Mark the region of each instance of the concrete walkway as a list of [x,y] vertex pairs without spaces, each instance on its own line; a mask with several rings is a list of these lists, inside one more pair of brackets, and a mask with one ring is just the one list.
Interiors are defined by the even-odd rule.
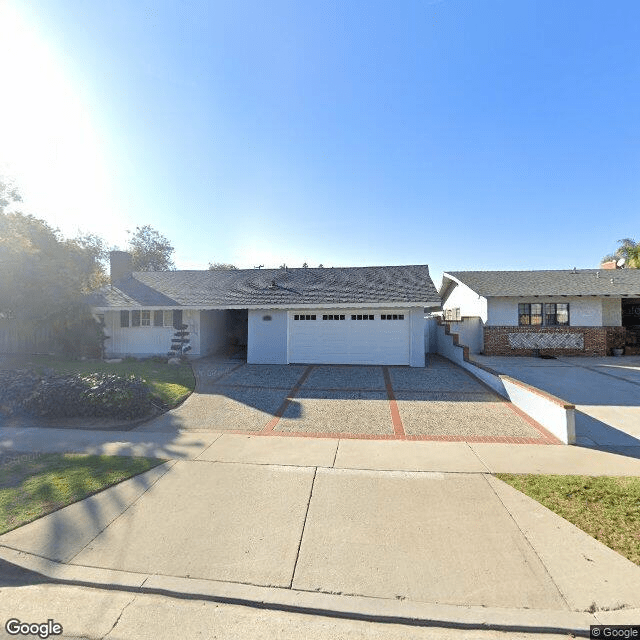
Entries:
[[524,631],[580,632],[604,619],[628,620],[632,612],[640,617],[640,568],[493,476],[496,471],[631,475],[640,476],[640,459],[614,452],[559,446],[314,439],[223,434],[146,434],[19,429],[2,431],[0,451],[4,457],[20,451],[58,451],[167,456],[168,463],[0,537],[0,559],[65,583],[110,587],[121,593],[185,596],[293,611],[408,623]]

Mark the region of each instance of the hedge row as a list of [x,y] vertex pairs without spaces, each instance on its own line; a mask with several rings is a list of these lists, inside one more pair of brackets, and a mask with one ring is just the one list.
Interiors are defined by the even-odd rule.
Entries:
[[26,370],[19,371],[0,371],[0,409],[11,414],[20,414],[36,417],[63,418],[76,417],[107,417],[117,419],[137,419],[150,415],[152,408],[149,389],[142,379],[132,375],[126,378],[113,374],[102,373],[80,374],[56,374],[52,372],[38,373]]

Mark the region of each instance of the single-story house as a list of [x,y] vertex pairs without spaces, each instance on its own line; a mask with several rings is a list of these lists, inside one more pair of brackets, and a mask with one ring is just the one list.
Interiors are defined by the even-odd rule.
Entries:
[[640,330],[640,269],[574,269],[569,270],[511,271],[445,271],[439,292],[442,299],[444,321],[452,324],[450,331],[458,334],[460,343],[468,346],[471,353],[483,353],[487,355],[610,355],[613,348],[626,348],[628,353],[637,353]]
[[177,326],[186,324],[191,348],[189,355],[197,357],[246,345],[247,362],[259,364],[315,363],[408,365],[422,368],[425,364],[425,308],[440,308],[440,300],[426,265],[337,268],[318,268],[133,272],[130,253],[115,250],[111,255],[111,283],[91,298],[92,312],[104,320],[107,337],[105,352],[109,357],[167,355]]

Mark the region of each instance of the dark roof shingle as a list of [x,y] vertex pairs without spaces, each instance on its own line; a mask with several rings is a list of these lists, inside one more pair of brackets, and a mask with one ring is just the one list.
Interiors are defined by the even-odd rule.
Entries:
[[572,270],[508,271],[452,271],[443,273],[443,285],[439,293],[445,293],[447,275],[449,275],[461,282],[483,297],[502,296],[520,296],[543,295],[584,296],[601,295],[640,296],[640,269],[619,269],[615,270],[593,269],[577,269]]
[[440,300],[426,265],[368,267],[272,269],[136,272],[129,277],[104,288],[89,301],[96,307],[167,306],[205,307],[243,306],[247,307],[337,304],[377,304],[390,303],[439,304]]

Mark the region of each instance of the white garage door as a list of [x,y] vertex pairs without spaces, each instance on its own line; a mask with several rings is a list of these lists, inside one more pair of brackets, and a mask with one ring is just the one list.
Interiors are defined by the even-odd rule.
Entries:
[[370,364],[408,365],[410,361],[410,316],[408,310],[387,310],[373,309],[333,310],[305,310],[305,313],[289,312],[289,336],[288,357],[289,363]]

